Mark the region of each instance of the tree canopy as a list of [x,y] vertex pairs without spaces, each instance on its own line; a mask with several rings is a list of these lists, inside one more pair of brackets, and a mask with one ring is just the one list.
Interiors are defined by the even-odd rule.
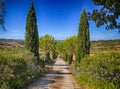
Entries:
[[40,52],[41,52],[47,57],[48,56],[48,60],[50,59],[49,55],[50,57],[51,55],[51,59],[55,59],[56,57],[56,45],[57,43],[55,39],[53,38],[55,37],[53,37],[48,34],[45,35],[39,38],[39,48]]
[[91,19],[96,23],[97,27],[101,27],[99,26],[106,24],[106,28],[107,30],[111,29],[115,29],[116,27],[120,32],[120,22],[119,18],[120,14],[120,1],[118,0],[91,0],[93,1],[95,5],[100,6],[100,10],[98,9],[94,9],[92,13],[93,14],[89,14]]
[[39,38],[39,42],[40,46],[39,44],[40,50],[40,51],[44,51],[45,52],[55,50],[56,40],[53,38],[55,37],[53,37],[48,34],[46,34],[46,35]]
[[77,46],[77,36],[72,36],[70,37],[69,37],[64,40],[60,42],[58,42],[57,46],[57,50],[58,54],[62,56],[64,60],[66,60],[70,65],[72,63],[72,59],[73,61],[75,56],[76,56]]

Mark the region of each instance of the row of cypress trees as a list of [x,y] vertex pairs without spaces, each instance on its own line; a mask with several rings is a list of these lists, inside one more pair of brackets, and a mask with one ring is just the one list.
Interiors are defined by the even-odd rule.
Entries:
[[[35,57],[36,55],[37,61],[39,58],[39,54],[38,50],[39,52],[38,48],[39,50],[39,45],[37,44],[39,44],[38,40],[39,42],[38,36],[39,38],[38,34],[37,23],[36,14],[34,8],[34,4],[33,1],[30,7],[30,8],[26,21],[26,29],[25,44],[25,48],[31,52],[34,53]],[[76,62],[79,63],[82,58],[86,55],[89,55],[90,51],[90,39],[89,30],[89,26],[87,14],[85,9],[84,9],[80,17],[80,21],[78,30],[78,34],[77,41],[78,39],[77,48],[77,58]]]

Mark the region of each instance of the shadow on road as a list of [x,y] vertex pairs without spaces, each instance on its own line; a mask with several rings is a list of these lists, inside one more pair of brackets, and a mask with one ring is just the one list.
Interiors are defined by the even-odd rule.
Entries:
[[54,66],[68,66],[70,65],[64,64],[54,64]]
[[54,75],[58,74],[63,75],[61,74],[67,75],[71,74],[70,75],[73,73],[69,72],[61,72],[57,70],[53,70],[50,72],[46,74],[49,74]]
[[75,83],[72,77],[72,73],[70,71],[70,66],[61,59],[58,59],[52,67],[51,66],[50,72],[46,73],[43,78],[41,78],[37,81],[30,85],[28,89],[81,89],[75,86],[76,82]]

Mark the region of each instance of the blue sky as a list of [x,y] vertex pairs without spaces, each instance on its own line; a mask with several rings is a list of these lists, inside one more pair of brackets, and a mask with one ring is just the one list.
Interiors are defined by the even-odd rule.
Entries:
[[[81,14],[83,9],[85,8],[87,12],[88,10],[90,13],[93,9],[98,8],[93,4],[92,0],[34,0],[34,4],[37,18],[37,22],[39,34],[39,36],[44,36],[42,35],[49,34],[56,38],[54,39],[61,40],[65,39],[65,38],[73,35],[77,35],[79,22],[80,20],[80,14]],[[7,31],[0,30],[0,38],[19,39],[24,39],[25,37],[25,29],[26,19],[29,9],[32,0],[5,0],[6,11],[5,22],[5,26],[7,30]],[[93,40],[103,40],[116,39],[120,39],[120,33],[118,33],[118,30],[111,30],[107,31],[105,30],[105,26],[103,26],[99,28],[97,28],[94,22],[90,21],[89,20],[90,30],[90,39]]]

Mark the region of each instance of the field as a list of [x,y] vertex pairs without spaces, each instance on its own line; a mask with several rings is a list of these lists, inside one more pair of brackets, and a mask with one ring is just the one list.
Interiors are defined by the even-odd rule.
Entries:
[[102,53],[100,52],[105,53],[106,53],[110,51],[116,51],[120,52],[120,40],[102,40],[98,41],[91,41],[91,45],[90,54],[93,55],[97,53]]

